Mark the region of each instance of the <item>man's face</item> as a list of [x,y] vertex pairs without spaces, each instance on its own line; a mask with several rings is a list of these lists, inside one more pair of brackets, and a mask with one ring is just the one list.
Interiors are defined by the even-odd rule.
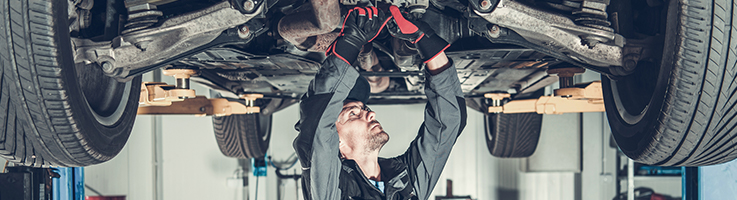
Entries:
[[389,137],[380,124],[375,118],[375,112],[368,110],[361,101],[355,101],[353,102],[345,103],[336,123],[336,127],[341,141],[351,148],[354,151],[364,151],[369,152],[379,150],[388,141]]

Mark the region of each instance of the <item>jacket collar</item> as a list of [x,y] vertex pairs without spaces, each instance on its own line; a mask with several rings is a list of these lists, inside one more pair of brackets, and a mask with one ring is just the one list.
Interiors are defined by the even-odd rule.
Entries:
[[[401,193],[405,197],[409,197],[412,191],[410,184],[411,184],[410,177],[408,173],[407,165],[395,159],[378,158],[378,163],[381,169],[382,179],[385,183],[384,193],[387,198],[385,199],[394,199],[397,193]],[[344,166],[348,165],[348,169],[343,170],[354,170],[358,172],[365,181],[368,184],[368,179],[362,172],[360,168],[357,163],[353,160],[346,159],[342,159]]]

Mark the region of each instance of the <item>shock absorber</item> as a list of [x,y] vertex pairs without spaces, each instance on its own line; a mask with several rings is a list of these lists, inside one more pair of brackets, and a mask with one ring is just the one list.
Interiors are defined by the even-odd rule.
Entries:
[[[610,0],[579,0],[580,4],[578,8],[574,9],[572,13],[574,17],[573,20],[578,25],[602,30],[610,32],[614,32],[614,29],[611,28],[611,23],[608,19],[608,15],[606,9],[610,2]],[[601,42],[607,42],[600,39],[602,38],[592,37],[587,37],[583,40],[591,47],[592,47]],[[572,1],[566,1],[574,5]]]

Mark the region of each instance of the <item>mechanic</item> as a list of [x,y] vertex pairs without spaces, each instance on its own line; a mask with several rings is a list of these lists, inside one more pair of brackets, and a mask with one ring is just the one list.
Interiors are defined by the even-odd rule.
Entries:
[[[344,21],[340,36],[328,50],[330,54],[310,84],[308,92],[302,97],[300,104],[300,120],[294,127],[299,133],[293,144],[302,165],[304,199],[428,199],[445,165],[452,147],[466,124],[466,107],[456,69],[443,51],[450,45],[436,34],[426,23],[406,20],[396,6],[391,6],[391,16],[385,16],[384,12],[374,7],[358,7],[349,11]],[[381,31],[385,26],[393,36],[414,43],[425,64],[426,87],[425,91],[428,101],[425,108],[424,121],[417,135],[406,152],[396,158],[378,158],[379,152],[389,137],[376,118],[376,114],[365,105],[370,96],[368,83],[353,66],[363,45],[372,41]]]

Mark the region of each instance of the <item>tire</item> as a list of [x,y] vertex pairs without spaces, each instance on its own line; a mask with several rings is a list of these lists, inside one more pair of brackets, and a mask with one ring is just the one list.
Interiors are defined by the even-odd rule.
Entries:
[[638,162],[650,165],[673,166],[697,166],[712,165],[730,161],[737,157],[737,145],[733,142],[737,136],[735,128],[737,109],[733,109],[737,102],[736,66],[737,34],[734,29],[733,16],[737,16],[736,1],[730,0],[686,1],[682,0],[671,0],[668,9],[664,32],[665,38],[662,59],[651,62],[641,62],[632,75],[611,79],[603,77],[603,92],[607,114],[614,138],[624,154]]
[[263,157],[268,149],[271,135],[271,127],[272,115],[250,114],[242,114],[219,117],[213,117],[214,132],[217,140],[218,145],[221,151],[225,156],[242,159]]
[[542,122],[542,115],[535,113],[518,113],[514,114],[485,114],[485,131],[487,146],[490,153],[494,156],[504,158],[519,158],[532,156],[537,146],[539,140]]
[[98,66],[75,66],[69,28],[66,0],[10,0],[0,3],[0,64],[2,68],[2,92],[0,98],[0,109],[3,125],[0,129],[0,155],[18,164],[30,166],[53,166],[76,167],[97,164],[112,159],[124,146],[132,129],[136,114],[141,81],[140,77],[126,83],[120,83],[104,75]]
[[484,99],[486,98],[465,98],[466,106],[472,110],[475,110],[480,112],[483,113],[487,112],[487,108],[482,101],[486,100]]

